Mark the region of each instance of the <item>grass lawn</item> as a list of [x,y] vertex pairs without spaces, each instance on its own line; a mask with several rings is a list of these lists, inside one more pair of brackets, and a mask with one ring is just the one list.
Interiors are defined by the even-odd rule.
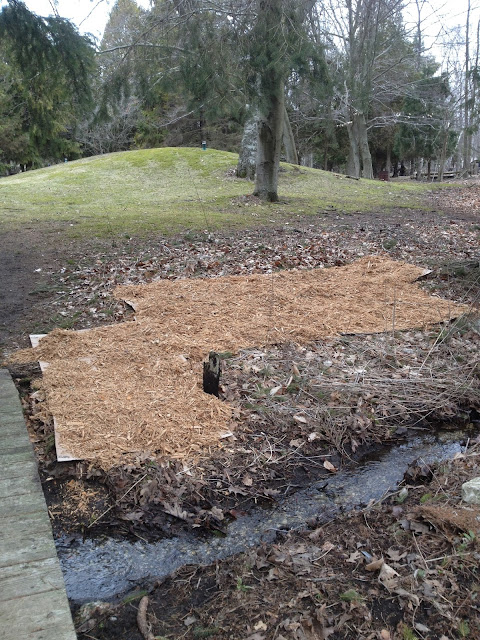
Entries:
[[352,180],[319,170],[285,164],[281,168],[279,188],[280,203],[261,204],[254,199],[241,198],[253,192],[253,183],[230,176],[237,162],[237,155],[222,151],[187,148],[161,148],[117,153],[84,159],[0,179],[0,227],[5,230],[21,229],[25,225],[58,225],[70,237],[98,236],[105,237],[122,233],[141,236],[156,232],[171,234],[186,230],[250,227],[284,219],[335,210],[348,213],[358,211],[383,211],[394,208],[424,208],[423,195],[433,186],[414,182],[388,183],[371,180]]

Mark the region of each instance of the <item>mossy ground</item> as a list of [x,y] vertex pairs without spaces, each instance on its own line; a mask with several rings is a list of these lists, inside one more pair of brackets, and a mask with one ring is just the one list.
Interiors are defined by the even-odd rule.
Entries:
[[252,193],[253,183],[232,176],[231,170],[236,166],[237,155],[226,152],[185,148],[163,148],[110,154],[71,162],[13,176],[0,180],[0,225],[5,230],[15,230],[32,223],[38,226],[56,224],[59,232],[70,237],[98,236],[106,237],[123,233],[140,236],[156,232],[171,234],[186,230],[251,227],[294,216],[312,215],[334,210],[348,213],[358,211],[383,211],[395,208],[422,209],[424,193],[433,186],[413,182],[391,183],[368,180],[352,180],[319,170],[284,164],[281,169],[279,186],[280,202],[272,204],[242,200],[242,196]]

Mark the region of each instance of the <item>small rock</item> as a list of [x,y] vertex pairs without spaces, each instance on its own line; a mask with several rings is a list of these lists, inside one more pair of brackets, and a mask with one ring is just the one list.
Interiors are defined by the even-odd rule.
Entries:
[[94,602],[86,603],[80,609],[77,615],[77,622],[81,624],[86,622],[98,615],[103,615],[109,612],[114,608],[113,605],[107,602],[99,601]]
[[480,504],[480,477],[476,477],[462,485],[462,499],[466,502],[470,504]]

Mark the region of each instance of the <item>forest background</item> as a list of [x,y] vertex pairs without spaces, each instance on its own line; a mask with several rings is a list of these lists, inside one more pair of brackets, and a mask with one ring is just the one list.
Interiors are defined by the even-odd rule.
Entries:
[[41,17],[16,0],[7,0],[0,14],[0,170],[2,174],[108,152],[165,146],[206,146],[240,153],[239,175],[256,179],[255,193],[267,200],[277,199],[278,159],[367,178],[402,175],[441,180],[446,172],[476,173],[478,164],[479,111],[479,23],[476,6],[467,0],[465,10],[445,22],[445,6],[436,7],[425,0],[239,0],[153,0],[147,9],[130,0],[118,0],[112,7],[101,41],[80,33],[75,25],[58,15],[58,3],[50,2],[51,16]]

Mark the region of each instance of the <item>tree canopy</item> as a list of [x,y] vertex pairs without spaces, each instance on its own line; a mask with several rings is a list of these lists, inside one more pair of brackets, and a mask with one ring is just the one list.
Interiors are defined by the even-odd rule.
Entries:
[[92,97],[90,88],[94,63],[94,51],[92,42],[84,36],[68,21],[58,16],[40,17],[28,10],[23,2],[12,0],[0,11],[0,71],[4,122],[3,128],[12,131],[19,140],[18,144],[7,143],[3,133],[2,155],[4,160],[36,165],[43,159],[56,159],[79,151],[73,132],[77,117],[91,107]]
[[[281,158],[370,178],[401,164],[420,176],[434,164],[458,164],[456,149],[463,145],[463,155],[473,160],[480,116],[478,99],[478,44],[467,38],[463,71],[459,55],[449,69],[442,68],[423,50],[422,3],[417,3],[418,22],[410,29],[406,23],[404,2],[396,0],[236,0],[154,0],[148,9],[139,8],[134,0],[116,0],[102,39],[97,48],[68,21],[58,16],[41,17],[29,11],[23,2],[10,0],[0,13],[0,158],[3,163],[19,162],[37,165],[60,158],[161,145],[199,145],[204,141],[218,148],[239,151],[242,140],[253,156],[254,193],[268,200],[276,200],[278,164]],[[469,8],[466,32],[471,28]]]

